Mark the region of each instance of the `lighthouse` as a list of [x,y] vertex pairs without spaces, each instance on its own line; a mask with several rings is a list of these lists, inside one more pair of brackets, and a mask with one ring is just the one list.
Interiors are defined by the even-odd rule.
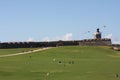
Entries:
[[99,28],[97,28],[97,30],[94,35],[94,38],[97,39],[101,39],[101,31],[100,33]]

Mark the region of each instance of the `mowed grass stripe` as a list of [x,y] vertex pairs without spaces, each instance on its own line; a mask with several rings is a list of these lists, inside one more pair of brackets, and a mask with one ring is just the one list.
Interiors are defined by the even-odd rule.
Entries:
[[0,55],[1,55],[14,54],[15,53],[26,52],[32,50],[39,49],[37,48],[14,48],[12,49],[0,49]]
[[52,48],[50,47],[48,48],[42,48],[33,50],[27,51],[23,51],[19,53],[15,53],[3,55],[0,55],[0,57],[7,57],[20,55],[24,54],[28,54],[37,52],[46,50]]

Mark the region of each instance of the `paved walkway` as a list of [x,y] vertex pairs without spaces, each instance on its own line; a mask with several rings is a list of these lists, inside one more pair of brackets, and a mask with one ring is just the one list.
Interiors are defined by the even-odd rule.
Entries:
[[6,57],[19,55],[32,53],[42,51],[52,48],[50,47],[46,47],[48,48],[43,48],[31,51],[24,52],[12,54],[2,55],[0,55],[0,57]]

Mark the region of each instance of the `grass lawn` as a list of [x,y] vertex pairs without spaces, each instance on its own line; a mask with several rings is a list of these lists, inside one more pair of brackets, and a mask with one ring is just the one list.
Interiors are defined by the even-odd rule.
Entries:
[[[60,47],[54,48],[44,51],[38,52],[31,54],[27,54],[9,57],[0,58],[0,80],[116,80],[120,80],[120,78],[118,79],[115,76],[115,74],[119,74],[119,78],[120,76],[120,52],[118,51],[113,51],[110,47],[100,46],[98,47],[94,46],[90,47],[86,46],[70,46],[66,47]],[[7,54],[15,52],[15,53],[17,52],[24,51],[21,49],[0,49],[0,55]],[[26,50],[25,47],[24,50]]]

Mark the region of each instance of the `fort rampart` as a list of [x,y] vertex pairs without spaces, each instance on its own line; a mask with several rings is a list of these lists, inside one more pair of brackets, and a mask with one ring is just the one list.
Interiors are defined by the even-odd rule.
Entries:
[[6,42],[0,43],[0,48],[30,48],[45,47],[50,47],[65,46],[80,46],[78,45],[83,46],[110,46],[111,44],[111,39],[105,38],[103,39],[90,39],[78,40],[64,41],[60,40],[58,41],[54,41],[46,42],[48,41],[44,42]]

